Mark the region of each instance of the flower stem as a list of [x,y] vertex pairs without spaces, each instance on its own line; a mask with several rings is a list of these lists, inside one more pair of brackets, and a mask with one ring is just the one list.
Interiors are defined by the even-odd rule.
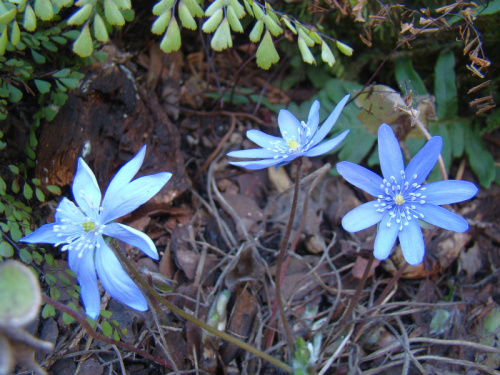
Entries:
[[372,252],[368,261],[363,274],[356,291],[350,300],[348,308],[345,312],[341,318],[340,322],[337,324],[341,327],[347,322],[353,311],[359,299],[364,286],[366,281],[367,280],[375,258],[374,257]]
[[209,333],[217,336],[224,340],[229,342],[269,362],[285,371],[285,372],[292,373],[292,368],[285,363],[265,353],[227,333],[218,330],[203,322],[179,308],[161,296],[143,279],[139,273],[130,263],[117,247],[116,244],[110,243],[110,247],[114,253],[126,267],[130,273],[132,273],[135,278],[150,295],[154,299],[161,304],[166,307],[175,314],[196,325]]
[[294,343],[293,336],[286,318],[286,314],[281,294],[281,276],[284,257],[286,253],[286,249],[289,241],[294,221],[298,199],[300,183],[300,175],[302,164],[302,157],[299,157],[296,161],[297,168],[296,173],[294,190],[290,215],[284,236],[280,246],[279,254],[277,260],[275,280],[276,295],[275,297],[277,301],[280,317],[288,344],[290,353],[293,354],[294,350]]
[[69,315],[82,325],[85,330],[94,338],[100,341],[105,342],[111,345],[115,345],[129,351],[136,353],[141,356],[157,363],[168,368],[172,368],[172,364],[160,358],[155,357],[150,354],[127,343],[115,340],[95,331],[92,327],[86,320],[86,319],[72,309],[61,303],[52,299],[46,295],[42,293],[42,298],[44,302],[52,306],[56,309],[65,313]]

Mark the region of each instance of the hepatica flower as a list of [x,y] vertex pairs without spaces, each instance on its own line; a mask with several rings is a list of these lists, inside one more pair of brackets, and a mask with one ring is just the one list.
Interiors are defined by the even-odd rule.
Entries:
[[325,121],[321,127],[318,127],[319,123],[319,113],[320,103],[316,100],[311,107],[307,122],[299,121],[291,112],[285,109],[280,110],[278,117],[278,123],[282,137],[275,137],[254,129],[247,131],[247,137],[262,148],[234,151],[227,153],[228,156],[237,158],[258,159],[261,160],[243,161],[230,161],[230,164],[252,170],[263,169],[274,165],[276,169],[301,156],[313,157],[324,154],[334,149],[346,136],[349,131],[348,129],[335,138],[320,143],[328,134],[338,118],[350,95],[346,95],[338,104],[333,111]]
[[378,130],[378,149],[383,178],[359,165],[344,161],[337,164],[337,170],[347,181],[375,197],[376,199],[360,206],[346,214],[342,221],[343,228],[350,232],[360,231],[378,223],[378,229],[374,246],[374,256],[381,261],[387,259],[398,237],[405,260],[413,266],[422,262],[424,255],[424,242],[419,220],[446,229],[458,232],[465,232],[469,227],[467,220],[439,206],[464,201],[475,196],[479,188],[467,181],[448,180],[422,185],[436,163],[442,147],[442,139],[438,136],[431,138],[410,162],[405,170],[403,158],[398,142],[390,126],[384,123]]
[[104,240],[103,235],[116,238],[140,249],[151,258],[158,259],[157,249],[151,239],[143,233],[131,227],[112,221],[131,212],[154,196],[170,179],[171,173],[164,172],[138,178],[131,181],[143,163],[146,150],[144,145],[137,155],[122,167],[110,182],[103,199],[94,174],[82,158],[78,158],[77,169],[72,187],[72,191],[76,204],[66,198],[62,199],[56,210],[54,223],[44,225],[19,241],[30,243],[44,243],[60,246],[62,251],[67,251],[69,266],[76,276],[81,287],[81,294],[87,315],[93,319],[97,318],[100,312],[100,297],[97,276],[106,291],[113,297],[134,309],[141,311],[147,310],[147,302],[141,292],[121,266],[117,258]]

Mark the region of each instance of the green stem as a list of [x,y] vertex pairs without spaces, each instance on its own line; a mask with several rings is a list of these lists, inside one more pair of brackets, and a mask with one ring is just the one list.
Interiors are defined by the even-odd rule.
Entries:
[[294,342],[292,333],[286,318],[286,314],[281,294],[281,276],[284,257],[286,253],[286,249],[289,241],[294,221],[298,199],[300,182],[300,175],[302,164],[302,157],[298,157],[296,164],[297,166],[294,190],[290,215],[286,229],[285,234],[281,243],[280,249],[277,261],[275,281],[276,295],[280,317],[288,344],[290,352],[293,356],[294,348]]
[[126,267],[129,272],[133,274],[135,278],[147,292],[161,304],[166,307],[175,314],[198,326],[204,330],[225,340],[271,363],[289,373],[292,373],[292,368],[285,363],[232,336],[225,332],[220,331],[201,321],[172,304],[161,296],[145,281],[116,246],[112,242],[110,247],[116,255]]

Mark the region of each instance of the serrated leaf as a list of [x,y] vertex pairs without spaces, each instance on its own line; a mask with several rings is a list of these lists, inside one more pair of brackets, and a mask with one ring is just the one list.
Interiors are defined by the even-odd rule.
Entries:
[[88,20],[94,8],[92,3],[87,3],[82,7],[72,14],[70,18],[67,21],[68,25],[81,25],[86,21]]
[[331,67],[335,64],[335,57],[332,51],[328,45],[324,40],[321,45],[321,51],[322,49],[321,56],[322,60],[326,63]]
[[264,23],[262,20],[258,20],[255,24],[250,34],[249,33],[249,38],[252,42],[257,43],[260,41],[264,27]]
[[160,48],[165,52],[168,53],[173,51],[177,51],[181,46],[181,37],[179,27],[176,18],[172,17],[168,26],[167,31],[160,44]]
[[274,36],[278,36],[282,34],[283,30],[273,18],[268,14],[266,14],[263,18],[263,20],[267,28],[272,34]]
[[104,335],[108,337],[111,337],[113,332],[113,329],[111,325],[108,321],[103,321],[102,326],[101,328]]
[[202,31],[206,33],[210,33],[215,31],[217,29],[221,22],[223,17],[223,10],[219,8],[218,10],[205,21],[202,27]]
[[93,51],[93,44],[88,24],[86,24],[82,29],[78,37],[73,44],[73,52],[74,52],[81,57],[87,57],[91,55]]
[[237,18],[240,19],[244,17],[246,13],[245,14],[245,9],[238,0],[229,0],[229,4],[230,6],[234,11]]
[[191,30],[196,30],[197,28],[197,24],[190,11],[184,2],[181,1],[178,6],[178,15],[183,27],[184,27]]
[[9,28],[5,27],[0,37],[0,56],[3,56],[5,53],[6,48],[8,40],[8,29]]
[[243,0],[244,5],[246,10],[250,16],[255,18],[253,8],[252,10],[252,5],[250,4],[248,0]]
[[40,188],[37,187],[35,190],[35,194],[37,198],[40,202],[44,202],[45,200],[45,195]]
[[12,21],[15,17],[17,13],[17,8],[15,7],[0,15],[0,25],[6,25]]
[[221,51],[228,48],[232,47],[232,40],[230,28],[227,18],[224,18],[220,25],[215,32],[212,38],[211,43],[211,47],[216,51]]
[[14,254],[14,250],[12,246],[7,242],[2,240],[0,243],[0,256],[6,258],[11,258]]
[[27,3],[24,13],[23,25],[24,29],[31,32],[35,30],[37,26],[37,22],[35,13],[32,7],[28,4]]
[[164,33],[164,32],[166,28],[169,24],[171,17],[171,10],[167,10],[169,11],[165,12],[158,17],[155,21],[152,26],[152,33],[159,35]]
[[40,93],[43,94],[47,93],[50,91],[51,85],[49,82],[41,80],[35,79],[34,81],[35,85]]
[[279,19],[275,12],[270,4],[271,3],[265,2],[266,13],[277,23],[279,23]]
[[345,55],[348,56],[352,56],[353,53],[353,49],[345,44],[339,41],[336,41],[337,48]]
[[153,8],[152,13],[157,16],[158,16],[171,9],[174,3],[174,0],[162,0],[156,4]]
[[114,25],[123,26],[125,23],[125,21],[122,14],[113,0],[104,0],[104,14],[109,24]]
[[96,13],[93,20],[93,25],[94,35],[97,40],[104,43],[108,41],[109,40],[109,36],[104,22],[101,16],[97,13]]
[[183,0],[182,2],[189,10],[189,11],[193,17],[203,17],[205,14],[203,10],[196,0]]
[[316,64],[316,62],[313,55],[308,46],[306,41],[300,36],[300,30],[299,32],[298,43],[299,49],[301,53],[303,61],[309,64]]
[[314,40],[311,38],[309,36],[306,29],[303,26],[299,25],[298,25],[297,29],[299,37],[303,39],[307,46],[310,47],[314,46],[315,44]]
[[255,1],[252,3],[252,7],[254,14],[255,19],[260,20],[264,15],[265,14],[263,10],[260,5],[256,2]]
[[41,19],[45,21],[51,20],[52,19],[54,15],[53,6],[50,0],[35,0],[34,7],[35,14]]
[[225,0],[214,0],[210,5],[205,11],[205,15],[209,17],[215,14],[216,12],[221,11],[222,11],[222,8],[224,5]]
[[286,15],[284,17],[283,15],[281,19],[289,29],[295,34],[297,34],[297,30],[296,29],[290,21]]
[[131,9],[131,1],[129,0],[114,0],[115,3],[119,9],[127,10]]
[[279,61],[279,56],[274,45],[270,32],[267,29],[258,48],[256,54],[257,61],[257,65],[261,68],[266,70],[270,68],[271,66]]
[[231,7],[227,7],[227,10],[226,17],[232,30],[236,32],[243,32],[243,28],[233,8]]
[[308,35],[316,44],[321,44],[323,42],[321,38],[318,33],[317,33],[313,30],[309,30]]
[[435,68],[435,86],[436,110],[438,119],[441,121],[450,119],[456,116],[458,108],[458,104],[456,82],[456,77],[454,69],[455,63],[455,58],[454,53],[450,50],[441,53],[438,58]]
[[23,194],[25,198],[29,200],[30,199],[33,197],[33,190],[29,184],[27,183],[25,183],[23,189]]

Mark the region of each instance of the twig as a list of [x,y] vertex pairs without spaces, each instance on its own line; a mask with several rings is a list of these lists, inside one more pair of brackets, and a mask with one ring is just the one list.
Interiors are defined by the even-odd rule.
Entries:
[[86,320],[86,319],[72,309],[61,303],[52,299],[46,295],[42,293],[42,298],[44,302],[52,306],[58,310],[63,312],[69,315],[82,325],[82,326],[94,339],[102,341],[111,345],[115,345],[124,349],[131,351],[140,355],[141,356],[151,360],[165,367],[172,368],[172,365],[168,362],[160,358],[155,357],[150,354],[127,343],[115,340],[108,337],[95,331],[92,327]]

